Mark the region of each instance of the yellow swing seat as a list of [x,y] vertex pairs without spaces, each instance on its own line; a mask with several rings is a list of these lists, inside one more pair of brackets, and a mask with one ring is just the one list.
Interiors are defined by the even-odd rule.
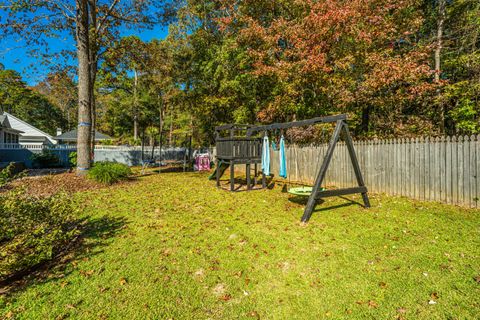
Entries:
[[[314,187],[303,186],[302,187],[298,187],[290,188],[288,191],[288,193],[299,196],[310,196],[312,192],[313,188]],[[325,188],[321,188],[320,191],[326,190]]]

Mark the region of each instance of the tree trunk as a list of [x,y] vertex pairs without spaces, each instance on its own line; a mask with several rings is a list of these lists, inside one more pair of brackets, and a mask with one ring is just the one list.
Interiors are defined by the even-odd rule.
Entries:
[[97,28],[97,0],[89,0],[89,6],[90,24],[93,30],[90,35],[89,44],[90,42],[89,52],[90,74],[90,84],[91,96],[90,105],[92,125],[91,128],[91,138],[90,143],[92,161],[94,158],[95,137],[96,123],[96,110],[95,87],[96,77],[98,69],[98,61],[97,56],[98,52],[97,33],[96,26]]
[[91,116],[90,103],[91,99],[90,78],[89,55],[89,30],[88,7],[87,0],[76,0],[76,36],[77,46],[78,68],[78,124],[77,147],[77,174],[82,175],[89,169],[91,164],[90,143]]
[[[443,42],[443,37],[444,25],[446,13],[446,0],[439,0],[438,9],[437,31],[435,52],[434,53],[435,65],[435,69],[434,82],[438,85],[437,92],[437,97],[441,96],[440,95],[440,88],[441,62],[441,53]],[[439,116],[440,130],[442,134],[445,133],[445,107],[443,103],[439,100]]]
[[133,112],[134,128],[134,140],[137,141],[138,137],[138,99],[137,94],[138,76],[137,71],[138,70],[134,69],[134,108]]
[[162,148],[163,130],[163,98],[160,92],[159,97],[159,173],[161,172],[162,152]]
[[173,128],[173,118],[171,124],[170,122],[169,135],[169,145],[171,148],[172,144]]
[[371,106],[369,105],[367,106],[362,108],[362,115],[360,127],[360,132],[363,133],[368,133],[370,124],[370,118]]

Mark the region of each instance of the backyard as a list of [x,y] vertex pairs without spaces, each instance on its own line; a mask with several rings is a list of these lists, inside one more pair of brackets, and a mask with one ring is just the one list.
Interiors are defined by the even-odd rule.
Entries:
[[328,199],[317,207],[309,224],[299,223],[305,202],[282,192],[281,184],[272,189],[234,193],[220,190],[202,173],[161,173],[141,177],[137,180],[108,187],[92,188],[75,194],[85,222],[83,240],[73,252],[27,278],[12,288],[3,290],[0,296],[0,318],[31,319],[62,319],[67,318],[92,319],[234,319],[309,319],[313,318],[350,319],[475,319],[480,317],[480,212],[452,206],[410,200],[406,198],[371,195],[372,208],[364,209],[359,203],[360,195]]

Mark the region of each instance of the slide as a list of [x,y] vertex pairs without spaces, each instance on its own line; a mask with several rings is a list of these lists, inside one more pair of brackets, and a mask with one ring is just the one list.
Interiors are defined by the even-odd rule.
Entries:
[[216,178],[217,169],[218,170],[220,170],[220,177],[221,177],[229,166],[229,164],[224,163],[220,161],[220,164],[215,168],[214,172],[210,175],[208,179],[211,180],[215,180]]

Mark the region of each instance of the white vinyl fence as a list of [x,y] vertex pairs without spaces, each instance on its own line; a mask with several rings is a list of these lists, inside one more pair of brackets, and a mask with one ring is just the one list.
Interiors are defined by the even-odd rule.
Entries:
[[[54,146],[10,144],[0,144],[0,163],[17,162],[23,162],[29,168],[34,166],[32,159],[33,154],[37,154],[42,152],[42,150],[50,150],[58,156],[61,165],[68,166],[70,162],[69,158],[69,154],[76,151],[76,145],[60,145]],[[94,161],[112,161],[126,164],[132,166],[141,165],[143,160],[148,160],[152,158],[152,147],[144,147],[142,153],[142,147],[138,146],[109,146],[97,145],[95,148],[95,154]],[[187,150],[186,148],[177,148],[169,147],[167,148],[162,148],[162,161],[183,161]],[[160,156],[159,147],[153,149],[153,158],[158,160]]]
[[[366,185],[370,192],[404,196],[420,200],[429,200],[471,207],[480,208],[480,136],[471,136],[447,137],[361,141],[354,142],[356,152]],[[312,185],[315,179],[327,148],[326,145],[304,147],[292,146],[287,146],[287,169],[289,177],[285,179]],[[356,180],[345,143],[340,141],[336,147],[331,163],[327,172],[325,185],[339,187],[357,186]],[[278,152],[271,151],[272,166],[271,171],[278,176],[278,167],[279,161]]]

